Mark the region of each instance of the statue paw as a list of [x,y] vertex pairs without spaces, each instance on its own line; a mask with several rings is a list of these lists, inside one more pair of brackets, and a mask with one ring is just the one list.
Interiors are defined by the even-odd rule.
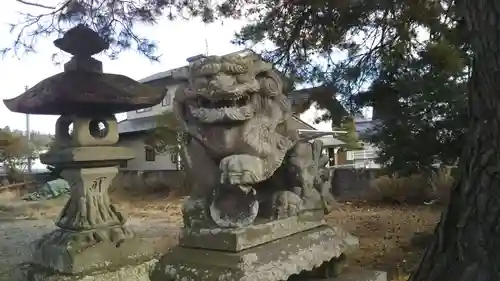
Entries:
[[245,155],[233,155],[223,158],[220,163],[219,166],[221,172],[221,176],[220,180],[222,184],[235,185],[251,185],[264,180],[264,175],[263,160],[257,157],[249,155]]
[[301,198],[296,194],[290,191],[279,191],[273,194],[272,201],[272,213],[273,211],[272,218],[275,219],[281,219],[298,215],[298,214],[303,208],[303,203]]

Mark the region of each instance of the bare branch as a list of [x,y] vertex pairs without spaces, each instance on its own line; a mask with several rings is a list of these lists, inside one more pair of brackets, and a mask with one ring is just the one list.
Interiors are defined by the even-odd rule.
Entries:
[[35,3],[23,0],[15,0],[18,2],[26,5],[33,6],[46,9],[56,9],[56,7],[43,5],[44,4]]

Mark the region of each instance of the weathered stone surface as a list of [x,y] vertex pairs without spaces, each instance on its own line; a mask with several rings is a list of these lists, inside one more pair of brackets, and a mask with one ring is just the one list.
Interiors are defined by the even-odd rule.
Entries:
[[[55,41],[55,45],[74,56],[65,66],[65,71],[44,80],[14,99],[4,101],[7,107],[14,112],[37,114],[62,115],[57,121],[55,143],[51,147],[49,152],[40,157],[42,163],[56,166],[61,169],[61,175],[71,186],[71,194],[56,222],[59,228],[43,236],[31,245],[32,259],[31,264],[42,267],[48,272],[57,272],[75,276],[63,280],[79,280],[79,275],[135,264],[151,259],[154,254],[154,246],[136,236],[125,224],[127,219],[110,200],[108,193],[109,186],[118,172],[118,165],[123,161],[134,157],[133,151],[128,148],[112,146],[118,142],[117,122],[113,114],[152,106],[159,103],[165,95],[165,91],[144,85],[125,76],[102,73],[102,63],[90,57],[108,47],[108,43],[95,32],[83,24],[69,30],[62,38]],[[134,279],[125,276],[107,280],[148,280],[142,277]],[[36,273],[27,273],[27,278],[35,278]],[[37,280],[59,280],[42,277]],[[69,130],[71,123],[74,130]]]
[[140,83],[128,77],[122,75],[102,73],[102,63],[90,57],[104,50],[110,46],[104,39],[100,38],[96,32],[84,25],[79,25],[65,32],[64,37],[54,41],[55,46],[73,55],[72,59],[65,65],[65,71],[45,79],[15,98],[4,100],[4,103],[9,110],[15,112],[33,114],[95,116],[131,111],[152,106],[160,103],[167,93],[163,90]]
[[79,166],[88,165],[90,166],[95,165],[100,166],[107,162],[109,163],[132,159],[135,156],[133,151],[129,148],[116,146],[103,146],[97,147],[78,147],[49,151],[48,153],[40,155],[40,159],[42,163],[59,166],[64,165],[76,164]]
[[[44,269],[28,263],[22,264],[12,270],[10,281],[152,281],[151,276],[158,261],[157,259],[153,259],[139,264],[125,266],[115,270],[111,270],[104,272],[97,272],[87,275],[71,275],[73,276],[55,274]],[[348,271],[334,278],[305,278],[298,276],[294,279],[290,279],[290,281],[378,281],[387,281],[387,273],[382,271],[367,270],[359,268]]]
[[338,227],[321,226],[262,245],[241,251],[237,253],[231,252],[190,248],[179,246],[172,249],[160,260],[153,276],[152,281],[262,281],[276,281],[287,280],[289,276],[300,273],[305,270],[311,270],[325,262],[337,257],[344,253],[349,253],[357,247],[359,240]]
[[114,268],[151,259],[154,254],[153,246],[145,240],[138,238],[126,239],[119,245],[114,244],[109,241],[103,241],[84,248],[74,245],[78,238],[85,239],[84,233],[78,232],[73,232],[73,235],[69,238],[65,230],[59,229],[42,237],[42,239],[33,243],[32,256],[32,262],[41,266],[52,269],[59,272],[69,274],[79,274],[97,271],[109,268]]
[[131,111],[155,105],[161,102],[166,93],[164,90],[140,83],[132,79],[122,75],[77,71],[69,71],[60,73],[45,79],[19,96],[12,99],[4,100],[4,103],[9,110],[14,112],[47,115],[62,115],[66,114],[89,115],[89,110],[96,115]]
[[[56,122],[56,135],[57,137],[56,142],[59,147],[67,147],[108,146],[116,144],[119,139],[118,126],[116,118],[113,114],[107,116],[89,117],[80,117],[61,115]],[[73,129],[70,135],[69,133],[69,128],[72,123]]]
[[85,57],[83,58],[77,58],[79,59],[72,58],[71,60],[64,64],[64,68],[65,72],[72,71],[81,70],[85,70],[91,72],[103,72],[103,67],[102,62],[92,58],[93,57]]
[[297,278],[291,278],[287,281],[293,281],[295,280],[302,281],[309,278],[320,278],[324,279],[337,277],[342,273],[347,265],[347,257],[345,252],[338,257],[332,259],[327,262],[324,262],[321,266],[317,267],[312,270],[308,271],[303,271],[298,275],[293,277],[299,277]]
[[326,214],[330,212],[335,203],[330,191],[329,172],[325,166],[329,158],[322,153],[323,146],[320,140],[308,141],[320,136],[304,137],[292,128],[293,117],[281,77],[272,65],[253,52],[247,50],[224,56],[198,57],[190,61],[189,70],[174,98],[173,111],[187,140],[185,148],[185,170],[191,182],[192,191],[184,209],[184,225],[195,228],[215,224],[221,228],[236,228],[250,226],[259,217],[277,220],[295,216],[303,211],[323,210]]
[[267,221],[262,223],[258,223],[242,228],[229,229],[227,228],[205,229],[193,229],[185,228],[181,233],[179,240],[179,244],[186,247],[201,248],[236,252],[282,238],[296,233],[315,228],[324,224],[323,216],[323,212],[308,212],[302,215],[274,221]]
[[150,281],[150,276],[153,269],[158,260],[157,259],[153,259],[141,263],[124,266],[113,270],[97,272],[86,275],[63,275],[52,272],[38,266],[28,263],[22,264],[20,265],[12,271],[12,275],[10,281]]
[[153,247],[147,243],[135,237],[132,231],[125,226],[126,218],[110,201],[107,191],[108,187],[118,171],[117,167],[111,167],[68,169],[63,169],[60,175],[71,184],[71,195],[56,222],[59,229],[45,235],[31,245],[32,250],[33,262],[56,271],[71,274],[91,271],[109,266],[123,265],[138,260],[152,257]]
[[53,42],[56,47],[74,56],[81,57],[89,57],[109,48],[109,43],[98,35],[97,33],[84,24],[79,24],[72,28],[65,33],[62,38],[58,38]]

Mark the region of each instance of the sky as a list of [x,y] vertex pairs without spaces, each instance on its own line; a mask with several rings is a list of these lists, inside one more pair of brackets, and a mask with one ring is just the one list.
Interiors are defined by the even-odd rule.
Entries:
[[[159,51],[162,57],[160,62],[151,62],[146,58],[133,51],[122,53],[115,61],[103,56],[97,55],[96,58],[102,61],[105,72],[125,75],[137,80],[155,73],[182,66],[187,64],[186,59],[192,56],[205,53],[206,49],[205,39],[208,39],[208,50],[210,55],[220,55],[237,51],[243,47],[229,43],[235,33],[246,23],[242,21],[232,21],[228,20],[223,23],[217,23],[206,25],[198,21],[190,21],[180,20],[172,22],[165,20],[152,27],[141,27],[136,30],[141,34],[158,41]],[[62,65],[55,65],[52,59],[52,54],[58,50],[51,44],[55,38],[41,38],[38,42],[35,54],[21,55],[19,59],[10,54],[0,61],[0,99],[11,99],[24,91],[25,86],[32,86],[44,79],[62,71]],[[0,11],[0,35],[2,39],[1,44],[8,44],[14,36],[9,33],[9,27],[7,23],[18,21],[17,12],[26,7],[11,0],[5,2],[3,7]],[[24,114],[10,112],[2,102],[0,106],[0,127],[8,126],[12,128],[24,130],[26,126],[26,118]],[[30,115],[30,129],[53,134],[56,116]],[[65,61],[69,60],[69,56],[65,56]]]
[[[246,22],[242,21],[230,20],[206,25],[196,20],[179,20],[173,21],[163,20],[154,26],[137,28],[137,32],[158,42],[159,52],[162,56],[160,62],[151,62],[146,58],[133,51],[123,52],[117,59],[113,60],[101,55],[95,57],[102,61],[106,73],[122,74],[137,80],[162,71],[182,66],[187,64],[186,59],[192,56],[206,53],[208,44],[208,55],[221,55],[241,50],[242,46],[234,45],[230,42],[234,35]],[[62,65],[55,65],[51,55],[57,51],[52,42],[55,38],[39,38],[35,54],[20,55],[19,59],[10,53],[0,61],[0,96],[1,100],[12,98],[22,93],[26,86],[30,87],[44,79],[62,71]],[[18,12],[27,10],[26,6],[11,0],[5,2],[0,12],[0,35],[2,39],[0,43],[0,48],[3,48],[12,41],[14,35],[9,33],[9,27],[6,23],[13,23],[19,20]],[[10,112],[2,102],[0,106],[0,127],[9,126],[15,129],[26,130],[26,115]],[[53,134],[56,116],[30,115],[30,126],[32,130]],[[304,113],[301,117],[304,121],[312,124],[315,117],[321,113],[313,108]],[[314,126],[323,131],[332,128],[328,121]],[[61,57],[65,62],[69,60],[69,55]],[[125,115],[121,113],[117,119],[123,119]],[[51,1],[44,0],[43,4],[49,5]],[[31,12],[44,12],[36,9]]]

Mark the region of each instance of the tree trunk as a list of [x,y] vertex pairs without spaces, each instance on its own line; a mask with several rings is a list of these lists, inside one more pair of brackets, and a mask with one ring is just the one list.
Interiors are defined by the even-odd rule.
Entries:
[[410,281],[493,281],[500,280],[500,0],[455,0],[465,19],[469,41],[474,53],[473,73],[469,83],[470,120],[469,137],[463,152],[460,165],[460,175],[452,192],[451,201],[436,228],[433,242],[427,249],[417,270],[411,277]]

